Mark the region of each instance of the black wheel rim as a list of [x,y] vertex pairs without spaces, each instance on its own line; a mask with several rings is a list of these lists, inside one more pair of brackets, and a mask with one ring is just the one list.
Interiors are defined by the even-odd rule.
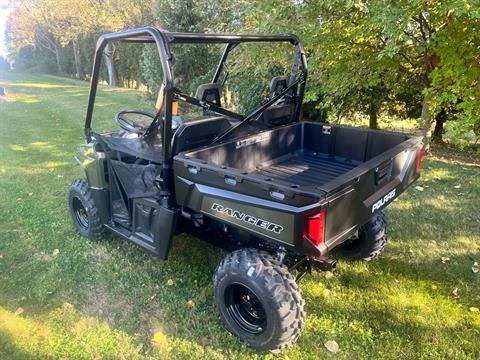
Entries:
[[80,227],[85,230],[87,230],[89,225],[88,217],[86,209],[80,199],[76,197],[75,196],[72,200],[72,207],[73,213],[75,220],[79,227]]
[[250,334],[257,335],[263,332],[266,327],[267,319],[265,310],[260,300],[251,289],[244,285],[239,283],[235,283],[228,286],[225,291],[225,302],[227,311],[229,315],[238,327]]

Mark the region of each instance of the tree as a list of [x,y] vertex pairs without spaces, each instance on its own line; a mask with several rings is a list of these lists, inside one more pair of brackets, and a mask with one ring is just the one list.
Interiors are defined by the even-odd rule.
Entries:
[[[440,1],[406,0],[394,2],[384,0],[372,1],[320,0],[287,2],[272,0],[253,3],[249,9],[247,23],[253,30],[282,31],[286,26],[300,35],[306,44],[311,68],[316,69],[310,73],[315,88],[310,87],[307,98],[315,99],[319,84],[325,93],[325,104],[339,110],[364,108],[375,110],[375,102],[380,105],[382,97],[390,103],[401,98],[408,85],[423,94],[421,120],[426,141],[430,140],[434,126],[438,123],[437,135],[441,136],[441,125],[445,120],[447,111],[454,109],[461,112],[456,117],[456,128],[473,128],[473,118],[478,119],[478,75],[479,64],[478,57],[479,10],[462,1],[454,0]],[[471,90],[463,92],[467,83]],[[464,93],[472,94],[467,99]]]
[[84,78],[81,51],[81,42],[82,38],[96,32],[118,31],[139,14],[139,4],[145,4],[131,0],[92,1],[86,0],[77,0],[73,6],[71,0],[58,0],[54,1],[44,0],[20,0],[16,2],[9,21],[11,25],[11,40],[17,48],[27,45],[41,46],[55,54],[59,74],[63,72],[61,64],[61,48],[71,46],[75,66],[74,75],[78,78]]
[[1,71],[5,71],[10,70],[10,64],[4,57],[0,56],[0,69]]
[[[242,0],[231,1],[221,0],[213,2],[206,0],[173,0],[171,1],[154,1],[152,5],[153,24],[158,27],[169,31],[190,32],[209,32],[227,31],[239,25],[238,19],[239,13],[235,5],[241,3]],[[223,48],[219,46],[180,45],[171,47],[175,57],[174,66],[178,87],[191,92],[201,83],[210,81]],[[143,75],[152,95],[156,95],[163,78],[161,67],[156,49],[151,46],[145,46],[143,52],[141,63]]]

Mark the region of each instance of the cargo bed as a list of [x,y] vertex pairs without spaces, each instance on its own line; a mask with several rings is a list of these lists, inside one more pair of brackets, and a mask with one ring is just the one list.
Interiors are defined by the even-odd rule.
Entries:
[[251,175],[260,177],[271,178],[275,181],[285,181],[300,186],[320,186],[341,175],[345,174],[359,164],[358,162],[336,160],[329,157],[325,154],[311,154],[302,151],[293,154],[285,159],[281,159],[268,166],[259,166],[257,170],[251,172]]
[[299,206],[323,197],[327,194],[347,184],[369,170],[376,169],[376,186],[386,182],[398,169],[391,168],[391,160],[405,149],[418,146],[420,138],[398,133],[306,122],[301,122],[242,138],[180,154],[175,157],[175,174],[197,182],[229,188],[236,186],[235,190],[254,196],[272,198],[271,191],[284,194],[288,203]]
[[[174,157],[176,200],[180,206],[254,232],[265,238],[282,242],[287,246],[304,246],[305,242],[301,241],[304,217],[321,209],[325,210],[325,243],[314,249],[303,249],[302,252],[314,255],[324,254],[337,244],[345,239],[371,218],[372,214],[382,209],[419,177],[418,160],[422,142],[419,137],[398,133],[306,122],[300,122],[271,130],[182,153]],[[245,224],[240,214],[248,214],[248,219],[262,219],[260,224],[268,229],[263,229]],[[275,224],[281,224],[282,232],[275,234],[269,231],[266,220],[276,219]]]

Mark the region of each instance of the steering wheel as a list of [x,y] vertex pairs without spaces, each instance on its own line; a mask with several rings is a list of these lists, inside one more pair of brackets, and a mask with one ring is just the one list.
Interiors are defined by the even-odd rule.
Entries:
[[124,115],[133,114],[143,116],[149,118],[153,121],[155,117],[155,115],[149,112],[142,111],[138,110],[124,110],[116,114],[115,120],[119,127],[124,130],[128,132],[138,134],[140,135],[144,133],[148,127],[142,124],[135,121],[130,120]]

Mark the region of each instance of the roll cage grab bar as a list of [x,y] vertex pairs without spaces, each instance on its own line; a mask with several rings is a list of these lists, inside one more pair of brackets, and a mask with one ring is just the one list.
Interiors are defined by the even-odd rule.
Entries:
[[[226,44],[225,48],[216,69],[212,82],[217,82],[230,52],[240,43],[257,42],[288,42],[296,46],[297,52],[293,62],[289,89],[293,88],[292,84],[299,86],[298,95],[299,100],[296,105],[294,117],[298,118],[300,114],[300,109],[303,99],[307,74],[307,64],[303,46],[298,37],[292,34],[258,35],[237,35],[171,32],[151,27],[145,27],[102,35],[97,41],[92,72],[90,90],[85,123],[85,134],[87,142],[91,142],[93,133],[91,125],[103,51],[108,43],[115,41],[135,43],[155,43],[160,57],[163,74],[165,116],[162,137],[162,160],[162,166],[166,172],[170,168],[171,158],[171,149],[170,145],[172,136],[172,101],[177,98],[181,98],[179,91],[174,87],[173,64],[173,57],[168,44],[182,43],[187,44]],[[301,81],[296,81],[296,75],[301,68]],[[227,112],[228,110],[220,108]]]

